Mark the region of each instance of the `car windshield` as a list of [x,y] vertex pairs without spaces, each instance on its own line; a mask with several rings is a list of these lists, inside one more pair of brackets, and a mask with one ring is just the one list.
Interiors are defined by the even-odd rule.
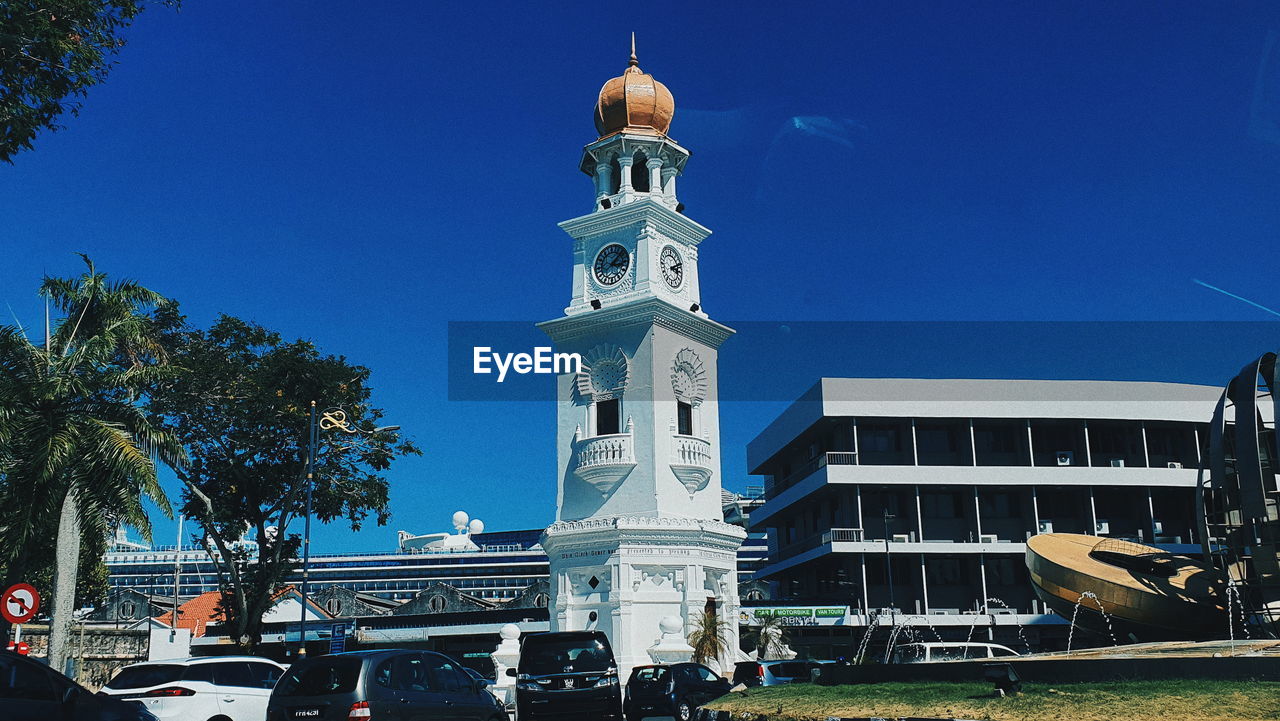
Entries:
[[606,671],[614,665],[612,652],[602,640],[589,638],[550,638],[544,639],[533,636],[524,642],[519,670],[525,674],[539,675]]
[[634,669],[631,676],[630,683],[637,683],[645,685],[665,683],[668,677],[669,671],[667,667],[642,667]]
[[119,690],[143,688],[172,683],[179,680],[182,676],[185,666],[172,664],[150,664],[125,668],[106,684],[106,688]]
[[980,658],[986,658],[988,654],[985,647],[963,644],[959,645],[933,648],[930,657],[930,661],[939,661],[956,660]]
[[770,671],[775,677],[784,678],[808,677],[809,673],[809,665],[802,662],[786,662],[768,665]]
[[898,647],[894,652],[892,661],[899,664],[914,663],[919,663],[925,661],[925,647],[921,645],[907,645]]
[[349,693],[355,689],[362,666],[362,658],[334,656],[296,664],[287,671],[277,685],[274,693],[278,696],[319,696]]

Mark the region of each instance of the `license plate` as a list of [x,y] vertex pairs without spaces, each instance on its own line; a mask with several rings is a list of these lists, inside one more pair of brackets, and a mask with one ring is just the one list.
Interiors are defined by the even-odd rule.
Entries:
[[310,707],[308,708],[298,708],[292,709],[292,718],[297,719],[316,719],[321,717],[321,708],[317,707]]
[[575,679],[569,678],[564,679],[564,689],[571,689],[575,688]]

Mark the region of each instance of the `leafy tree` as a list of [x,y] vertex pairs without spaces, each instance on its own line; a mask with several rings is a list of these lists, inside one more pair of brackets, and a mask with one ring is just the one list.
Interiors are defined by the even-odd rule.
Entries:
[[[112,59],[125,43],[121,35],[146,4],[143,0],[8,0],[0,4],[0,160],[11,161],[19,150],[30,149],[38,131],[59,129],[58,118],[66,112],[77,115],[81,103],[76,99],[86,97],[88,88],[103,81],[113,63]],[[170,0],[164,4],[176,6],[178,0]]]
[[706,664],[719,658],[729,649],[728,639],[732,632],[732,625],[717,614],[715,610],[708,608],[694,618],[694,627],[689,636],[689,644],[694,650],[692,658],[693,662]]
[[155,344],[147,337],[152,325],[146,311],[165,299],[131,281],[110,283],[86,256],[87,273],[73,280],[46,278],[41,292],[66,314],[43,346],[33,345],[19,328],[0,327],[0,501],[8,511],[0,528],[1,559],[12,581],[15,575],[41,569],[37,559],[47,558],[47,540],[56,528],[53,606],[49,659],[54,668],[62,667],[74,608],[82,537],[103,538],[120,521],[149,536],[150,526],[141,498],[149,497],[168,514],[168,503],[156,477],[156,459],[178,466],[182,452],[174,437],[156,427],[139,408],[139,392],[171,373],[146,350]]
[[340,406],[357,435],[330,429],[321,431],[315,474],[313,514],[321,523],[342,519],[357,531],[370,517],[381,526],[389,519],[387,470],[395,457],[420,452],[393,432],[375,430],[384,412],[370,404],[369,370],[338,357],[322,355],[312,343],[300,340],[286,343],[280,335],[250,322],[222,315],[207,331],[191,328],[175,309],[168,310],[164,346],[174,362],[189,372],[160,384],[151,395],[150,410],[173,428],[189,454],[189,464],[177,473],[184,486],[182,512],[201,526],[199,539],[214,560],[223,594],[222,606],[230,636],[250,651],[260,640],[261,618],[287,574],[297,566],[301,536],[287,530],[305,511],[305,468],[311,402],[321,411]]

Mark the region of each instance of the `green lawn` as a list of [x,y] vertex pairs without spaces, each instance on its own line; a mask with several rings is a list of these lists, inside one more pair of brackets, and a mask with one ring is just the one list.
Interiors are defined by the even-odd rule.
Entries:
[[1027,683],[1022,694],[1004,699],[992,696],[992,685],[983,683],[892,683],[822,687],[807,684],[753,689],[745,693],[735,693],[709,704],[708,708],[767,715],[769,721],[825,719],[830,716],[863,717],[926,717],[972,719],[985,721],[1257,721],[1280,718],[1280,682],[1198,681],[1171,680],[1049,685]]

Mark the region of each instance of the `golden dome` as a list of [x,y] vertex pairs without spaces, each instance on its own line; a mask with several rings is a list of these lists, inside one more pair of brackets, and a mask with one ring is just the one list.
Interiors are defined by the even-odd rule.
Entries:
[[628,67],[621,76],[608,80],[601,89],[595,109],[595,126],[601,137],[623,130],[666,135],[674,113],[674,99],[669,90],[662,84],[640,70],[636,56],[633,33],[632,40],[632,51]]

